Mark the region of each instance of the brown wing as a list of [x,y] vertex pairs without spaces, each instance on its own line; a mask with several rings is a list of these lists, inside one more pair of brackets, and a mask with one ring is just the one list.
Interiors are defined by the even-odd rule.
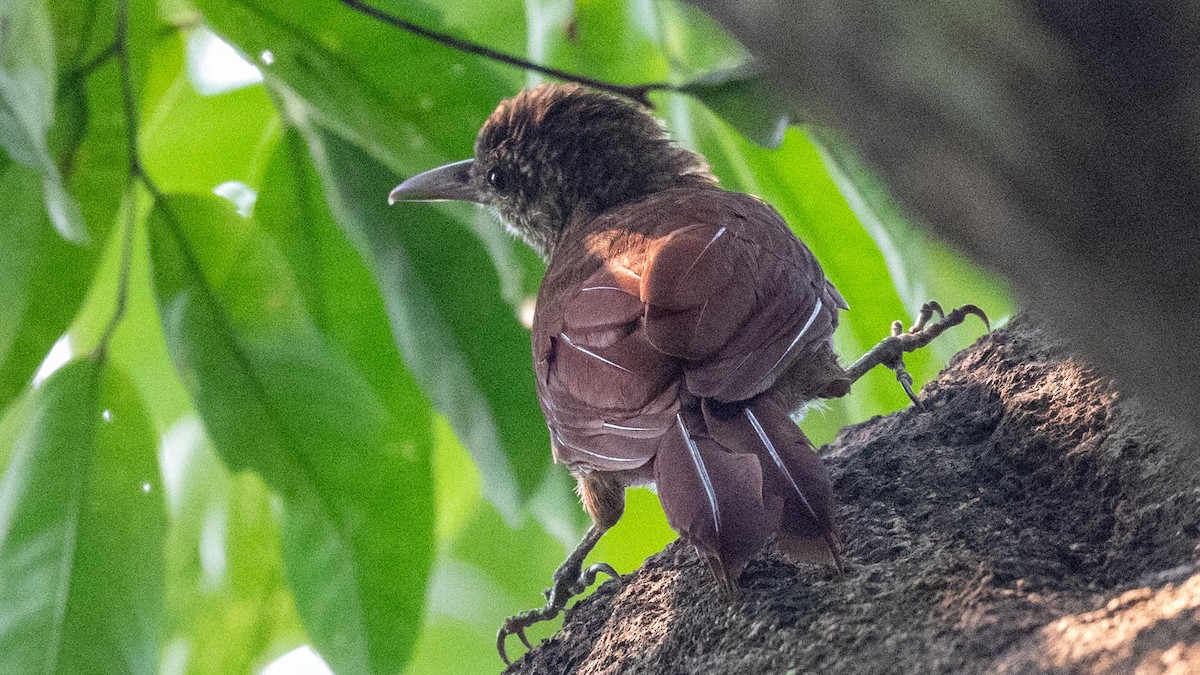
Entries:
[[825,469],[798,428],[768,390],[789,366],[827,346],[843,302],[811,255],[770,207],[748,196],[712,190],[698,193],[666,193],[598,219],[588,233],[558,252],[542,288],[534,332],[540,397],[551,432],[556,459],[582,471],[652,470],[669,523],[705,553],[722,583],[732,589],[747,560],[778,530],[786,549],[809,561],[836,558],[832,535],[833,497]]
[[556,460],[580,469],[614,471],[637,469],[654,457],[661,436],[670,426],[678,409],[678,360],[652,347],[640,327],[644,307],[637,295],[640,277],[617,265],[601,266],[582,281],[558,288],[554,294],[539,299],[539,316],[535,326],[539,379],[539,396],[551,433]]
[[725,217],[675,229],[655,245],[641,281],[640,296],[646,306],[645,330],[650,343],[665,353],[686,361],[686,388],[692,395],[728,402],[748,399],[768,389],[789,366],[829,341],[837,322],[837,311],[846,304],[828,281],[810,251],[793,236],[777,213],[767,205],[751,197],[729,193]]
[[[666,434],[654,469],[660,497],[671,524],[708,555],[720,581],[734,582],[748,558],[761,547],[769,533],[779,531],[781,546],[796,560],[837,563],[837,551],[832,532],[834,502],[829,476],[811,445],[769,390],[784,372],[804,358],[824,359],[844,300],[827,280],[811,252],[793,236],[777,213],[764,203],[744,195],[728,195],[724,217],[675,229],[654,247],[641,280],[640,297],[646,307],[644,327],[649,343],[683,362],[684,389],[701,402],[702,414],[678,418],[681,440]],[[725,513],[726,528],[717,527],[717,512]]]

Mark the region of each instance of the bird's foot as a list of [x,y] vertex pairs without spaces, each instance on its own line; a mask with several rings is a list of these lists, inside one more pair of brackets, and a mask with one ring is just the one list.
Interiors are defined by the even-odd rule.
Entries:
[[[990,323],[985,313],[974,305],[964,305],[946,314],[938,302],[930,301],[922,306],[916,322],[906,332],[901,321],[893,321],[891,335],[884,339],[846,370],[851,382],[857,381],[860,377],[877,365],[883,365],[894,371],[899,382],[916,407],[923,408],[913,389],[913,378],[906,370],[903,359],[904,354],[924,347],[948,329],[963,323],[968,315],[978,316],[990,332]],[[938,319],[930,323],[935,313]]]
[[621,578],[610,564],[601,562],[594,564],[581,572],[579,564],[569,560],[557,569],[553,577],[553,585],[544,591],[547,602],[543,607],[525,612],[508,618],[498,633],[497,640],[497,648],[501,657],[506,665],[512,665],[506,651],[507,638],[511,635],[516,635],[528,650],[533,648],[524,631],[537,623],[554,619],[563,609],[571,598],[581,594],[594,584],[599,573],[605,573],[620,584]]

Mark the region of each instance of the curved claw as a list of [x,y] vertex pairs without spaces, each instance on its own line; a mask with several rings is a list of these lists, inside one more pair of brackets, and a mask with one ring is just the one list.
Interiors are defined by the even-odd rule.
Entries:
[[616,580],[618,584],[622,584],[622,578],[611,565],[605,562],[597,562],[587,568],[580,577],[580,582],[584,588],[590,587],[596,580],[598,574],[602,572],[608,575],[611,579]]
[[507,655],[506,650],[506,642],[507,636],[510,634],[507,630],[507,626],[504,626],[498,631],[496,647],[502,660],[506,666],[511,666],[512,662]]
[[968,314],[977,316],[983,321],[988,332],[991,332],[991,327],[990,322],[986,314],[979,308],[972,304],[967,304],[955,309],[952,313],[964,318]]
[[884,364],[895,373],[897,379],[915,407],[919,410],[924,410],[924,407],[918,398],[912,386],[914,381],[911,375],[907,372],[902,356],[898,356],[893,362]]
[[606,563],[596,563],[581,573],[580,568],[583,561],[607,528],[593,524],[588,530],[581,542],[562,564],[554,572],[552,586],[545,591],[546,603],[543,607],[525,612],[508,618],[499,631],[497,637],[497,651],[506,665],[512,665],[505,648],[508,635],[516,634],[527,649],[534,649],[525,633],[526,629],[538,623],[554,619],[563,611],[570,599],[580,594],[593,583],[598,572],[604,572],[619,579],[614,569]]
[[508,636],[515,634],[525,646],[528,649],[533,649],[532,645],[525,633],[525,630],[529,624],[522,625],[522,623],[530,617],[523,615],[511,617],[498,632],[497,639],[497,651],[507,667],[512,663],[510,659],[507,655],[506,644]]
[[943,320],[945,316],[944,310],[937,301],[928,301],[922,305],[917,320],[910,328],[908,333],[913,334],[919,333],[924,330],[927,324],[934,314],[938,315],[939,320]]
[[912,386],[913,382],[913,378],[906,372],[897,372],[897,378],[902,387],[912,402],[914,407],[921,411],[925,410],[923,403],[919,400]]
[[569,563],[555,571],[554,584],[544,592],[547,601],[545,606],[508,618],[497,634],[497,651],[506,665],[512,665],[506,650],[506,642],[509,635],[516,635],[527,649],[533,650],[533,646],[524,632],[527,628],[539,622],[551,620],[558,616],[571,598],[581,594],[594,583],[598,574],[602,572],[619,581],[620,577],[612,566],[607,563],[601,562],[592,565],[580,574],[577,563]]

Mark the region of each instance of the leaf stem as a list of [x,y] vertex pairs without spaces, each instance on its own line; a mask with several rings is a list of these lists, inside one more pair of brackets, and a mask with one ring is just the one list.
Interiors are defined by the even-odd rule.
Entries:
[[528,60],[469,41],[423,27],[358,0],[337,0],[342,4],[376,20],[459,51],[563,80],[581,84],[630,99],[647,108],[653,107],[648,97],[649,92],[676,90],[675,86],[666,82],[649,83],[636,85],[623,85],[593,78],[534,63]]
[[98,359],[104,358],[109,342],[127,311],[132,261],[132,253],[137,214],[137,199],[136,184],[140,182],[147,185],[156,200],[158,196],[156,189],[151,189],[140,160],[138,137],[138,124],[136,98],[133,86],[130,61],[128,0],[117,0],[116,9],[115,39],[112,47],[101,54],[106,57],[115,56],[118,61],[129,165],[126,189],[128,196],[125,218],[121,235],[121,250],[118,274],[116,301],[113,312],[102,334],[95,353]]
[[[116,38],[112,43],[99,52],[88,62],[66,73],[59,81],[58,90],[60,95],[74,87],[79,86],[80,82],[88,77],[111,59],[117,57],[119,49]],[[195,28],[202,24],[198,21],[186,21],[180,23],[164,26],[159,29],[156,39],[161,40],[182,31]]]
[[115,40],[114,42],[98,53],[89,61],[85,64],[73,70],[62,79],[59,88],[60,92],[70,87],[74,86],[81,80],[87,77],[110,59],[117,55],[118,48]]

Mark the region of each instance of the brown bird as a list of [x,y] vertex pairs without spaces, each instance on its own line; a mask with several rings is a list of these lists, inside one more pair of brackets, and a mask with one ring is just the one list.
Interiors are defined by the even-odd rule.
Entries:
[[926,327],[937,306],[930,302],[909,334],[899,329],[848,370],[840,367],[830,341],[845,303],[814,257],[773,208],[758,198],[721,189],[702,156],[673,144],[656,118],[634,103],[574,85],[543,84],[501,103],[479,131],[473,158],[428,171],[403,182],[390,193],[389,201],[463,200],[491,206],[512,233],[536,250],[549,264],[537,300],[532,337],[539,400],[549,428],[554,459],[570,468],[593,526],[556,574],[544,607],[509,619],[498,635],[498,648],[506,663],[505,639],[514,632],[528,646],[524,628],[555,615],[602,572],[620,578],[603,562],[581,571],[585,555],[623,513],[626,486],[655,485],[670,525],[699,551],[725,594],[736,595],[743,567],[773,536],[793,560],[841,565],[833,529],[834,501],[829,476],[809,441],[788,415],[811,400],[846,395],[853,381],[876,364],[891,366],[915,401],[900,357],[978,310],[969,305]]

